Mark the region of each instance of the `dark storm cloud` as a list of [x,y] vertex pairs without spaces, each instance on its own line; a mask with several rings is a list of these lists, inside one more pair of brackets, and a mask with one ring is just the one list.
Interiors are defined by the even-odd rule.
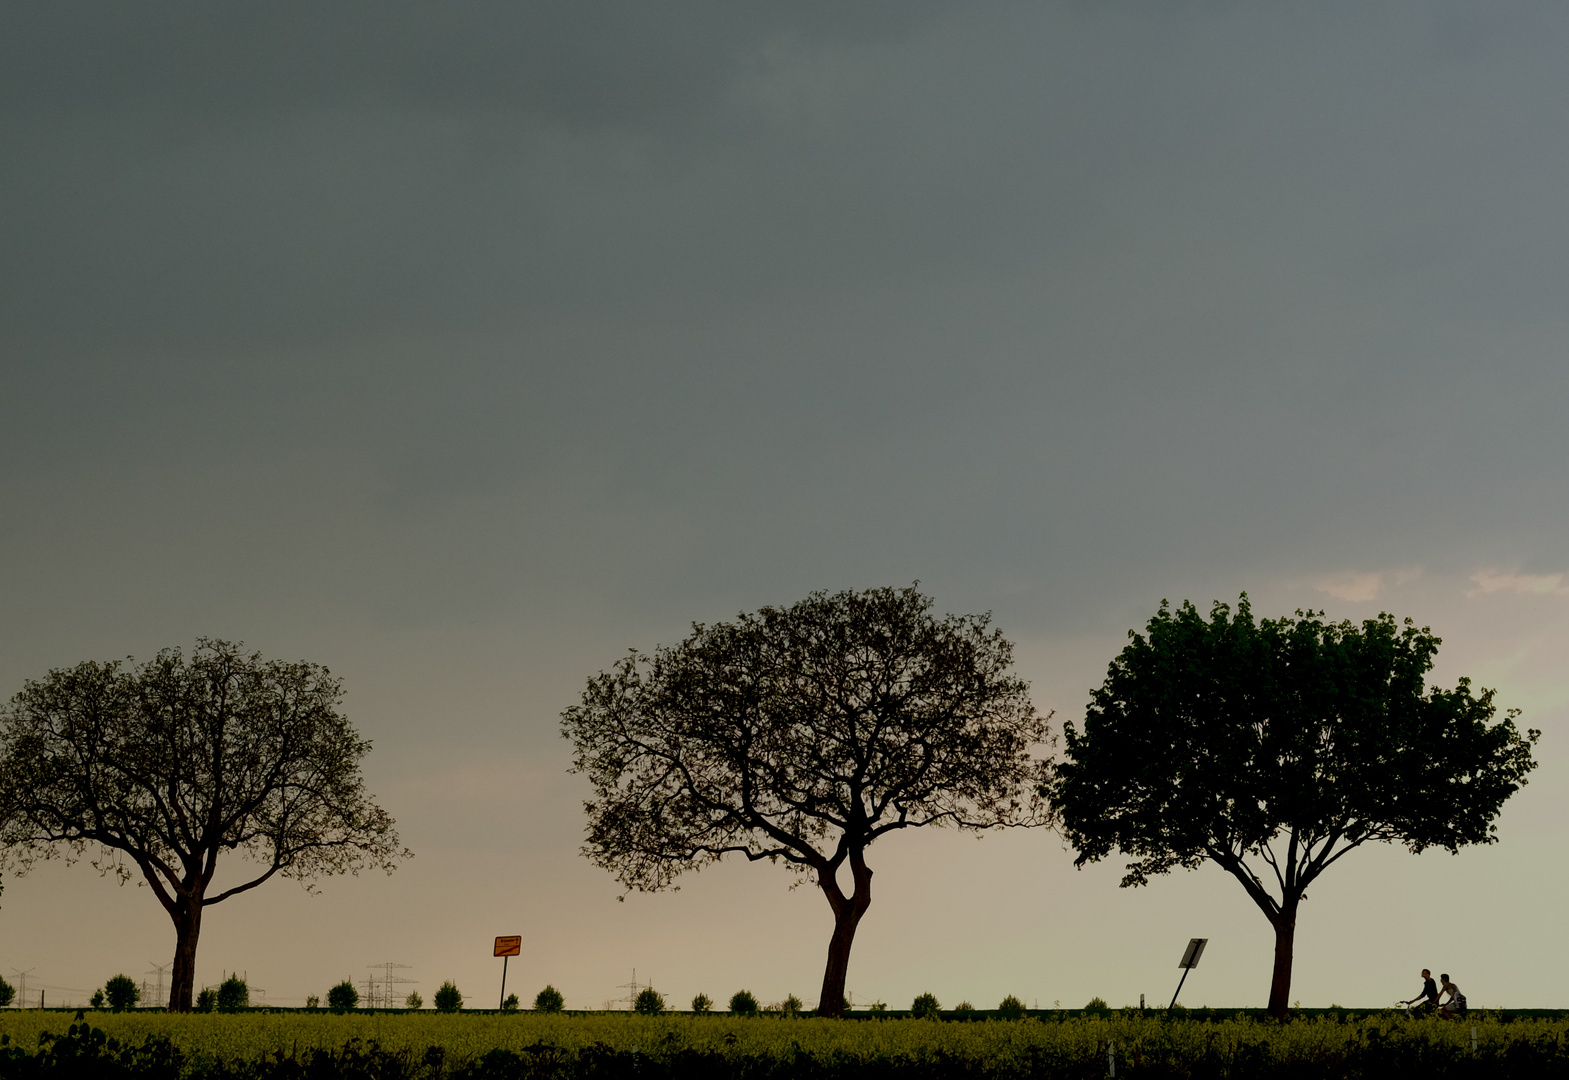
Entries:
[[[1107,575],[1146,574],[1152,583],[1207,567],[1242,578],[1264,563],[1403,559],[1438,527],[1481,535],[1529,489],[1554,494],[1565,261],[1562,12],[1548,7],[1395,5],[1290,11],[1230,5],[718,5],[9,7],[0,60],[3,344],[14,368],[3,414],[6,469],[37,481],[85,469],[146,547],[177,545],[193,516],[234,529],[270,578],[305,572],[403,607],[511,604],[520,590],[639,587],[670,597],[929,578],[937,566],[987,596],[1101,586]],[[1561,514],[1537,508],[1514,526],[1528,546],[1556,534]],[[1459,522],[1447,491],[1467,492]]]

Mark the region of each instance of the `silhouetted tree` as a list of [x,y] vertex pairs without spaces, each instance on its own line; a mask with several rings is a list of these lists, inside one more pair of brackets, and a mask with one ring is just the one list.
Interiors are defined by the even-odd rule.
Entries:
[[664,996],[652,987],[647,987],[640,991],[634,1002],[634,1012],[645,1015],[661,1015],[665,1012],[666,1004]]
[[1495,815],[1535,765],[1530,752],[1540,733],[1515,729],[1516,709],[1494,724],[1493,690],[1474,695],[1466,678],[1451,690],[1423,686],[1440,638],[1385,614],[1361,623],[1325,623],[1318,612],[1255,623],[1245,594],[1235,612],[1217,602],[1207,620],[1189,602],[1173,613],[1167,603],[1111,664],[1104,685],[1093,693],[1082,732],[1065,725],[1066,754],[1048,790],[1080,866],[1118,851],[1131,858],[1122,886],[1144,885],[1150,875],[1212,861],[1235,876],[1277,933],[1269,1008],[1278,1017],[1287,1010],[1298,908],[1310,883],[1345,854],[1368,841],[1401,842],[1412,851],[1495,842]]
[[730,1012],[735,1015],[746,1016],[755,1016],[759,1010],[759,1005],[757,999],[750,991],[741,990],[733,994],[729,1001],[728,1006]]
[[[169,915],[177,932],[169,1007],[180,1012],[192,1008],[195,957],[204,909],[283,874],[309,884],[315,877],[372,867],[391,870],[400,853],[392,819],[364,791],[358,762],[371,748],[337,711],[342,686],[321,665],[264,660],[228,642],[202,639],[188,661],[174,648],[138,668],[90,661],[27,683],[0,714],[0,841],[5,859],[24,870],[35,860],[61,855],[74,860],[91,844],[106,853],[93,864],[128,881],[138,870]],[[233,848],[257,863],[255,875],[218,892],[210,891],[220,854]]]
[[120,974],[108,980],[103,989],[104,998],[109,1008],[117,1012],[134,1008],[141,996],[140,987],[128,975]]
[[336,1012],[343,1012],[355,1009],[359,1001],[359,993],[350,980],[344,980],[329,989],[327,996],[327,1002],[328,1008]]
[[462,1010],[463,998],[461,993],[452,981],[445,981],[436,991],[433,998],[433,1003],[436,1010],[442,1012],[454,1012]]
[[[1045,824],[1044,806],[1033,789],[1042,772],[1030,749],[1046,736],[1046,719],[1036,714],[1024,683],[1011,674],[1012,648],[985,616],[933,618],[930,600],[912,588],[816,594],[788,608],[765,608],[713,626],[696,625],[686,641],[648,656],[633,652],[612,670],[591,678],[580,704],[563,712],[563,731],[575,746],[574,771],[587,774],[594,785],[585,853],[631,890],[668,888],[679,874],[734,853],[751,860],[780,860],[826,896],[835,920],[819,1002],[822,1015],[840,1015],[853,935],[872,898],[865,848],[891,830],[947,824],[969,829]],[[852,880],[847,894],[838,875],[847,864]]]
[[562,1011],[564,1004],[563,995],[552,985],[548,985],[535,996],[533,1007],[536,1012],[553,1013]]
[[236,1012],[250,1006],[248,983],[238,975],[231,974],[219,986],[217,992],[217,1010],[221,1012]]

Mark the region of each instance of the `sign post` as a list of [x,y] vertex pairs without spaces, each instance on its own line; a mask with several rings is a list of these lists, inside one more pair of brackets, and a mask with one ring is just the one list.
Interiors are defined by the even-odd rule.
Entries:
[[1168,1008],[1168,1012],[1173,1008],[1189,971],[1197,966],[1208,939],[1191,938],[1178,966],[1184,970],[1176,991]]
[[503,957],[503,972],[501,982],[501,996],[498,1009],[503,1008],[505,1001],[505,983],[508,958],[521,954],[521,936],[499,936],[495,938],[494,956]]

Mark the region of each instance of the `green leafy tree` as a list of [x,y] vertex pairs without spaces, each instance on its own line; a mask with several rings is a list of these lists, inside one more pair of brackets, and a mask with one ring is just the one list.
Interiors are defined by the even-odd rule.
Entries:
[[416,991],[411,991],[405,1001],[405,1008],[412,1010],[417,1010],[423,1007],[424,1001],[421,995]]
[[798,1017],[804,1008],[804,1002],[794,993],[788,995],[784,1001],[780,1003],[779,1010],[782,1014],[788,1017]]
[[936,996],[928,992],[920,994],[913,1000],[911,1008],[911,1015],[916,1018],[936,1018],[940,1010],[940,1005]]
[[320,997],[317,995],[308,995],[306,999],[306,1009],[314,1009],[320,1007]]
[[215,989],[209,987],[203,989],[197,994],[194,1006],[195,1012],[209,1013],[215,1011],[217,1004],[217,993]]
[[463,1006],[463,997],[458,988],[450,981],[446,981],[439,987],[434,996],[433,1001],[436,1010],[440,1012],[456,1012],[461,1010]]
[[335,1012],[343,1012],[355,1009],[360,1001],[358,992],[350,980],[345,980],[330,988],[327,994],[327,1007]]
[[239,975],[231,975],[219,985],[217,992],[217,1009],[221,1012],[236,1012],[248,1007],[250,1003],[248,985]]
[[713,1005],[712,999],[708,997],[705,993],[699,993],[691,1000],[691,1009],[694,1013],[701,1014],[706,1014],[711,1012]]
[[501,1004],[501,1011],[508,1012],[515,1012],[519,1010],[520,1006],[520,1001],[516,993],[507,995]]
[[[630,889],[649,892],[670,887],[678,875],[730,855],[781,862],[825,896],[835,918],[819,1001],[842,1003],[853,936],[872,899],[867,847],[891,831],[937,824],[975,830],[1047,823],[1045,805],[1034,792],[1044,770],[1030,752],[1047,734],[1047,723],[1031,705],[1026,684],[1011,673],[1012,647],[984,616],[934,618],[931,600],[912,589],[814,594],[789,608],[765,608],[729,623],[698,625],[682,644],[645,656],[634,651],[612,670],[591,678],[580,703],[563,712],[563,733],[574,743],[574,770],[591,778],[587,855]],[[830,1003],[823,1015],[839,1015],[843,1009]]]
[[5,1008],[10,1006],[14,1000],[16,995],[16,989],[0,975],[0,1008]]
[[[321,876],[369,868],[392,869],[401,856],[392,820],[365,792],[358,763],[370,749],[338,711],[342,687],[321,665],[264,660],[233,643],[202,638],[189,659],[173,648],[137,668],[90,661],[28,682],[0,713],[0,859],[24,872],[37,860],[61,856],[72,861],[88,849],[108,853],[93,865],[126,881],[140,874],[173,921],[176,939],[169,1007],[177,1012],[191,1009],[197,946],[205,909],[279,875],[310,883]],[[238,883],[216,891],[211,888],[221,855],[235,850],[253,864]]]
[[96,1009],[101,1009],[106,1007],[106,998],[103,990],[101,988],[94,991],[90,998],[90,1007]]
[[1463,677],[1452,691],[1423,684],[1441,640],[1427,630],[1384,614],[1359,624],[1323,622],[1322,613],[1298,612],[1297,617],[1255,621],[1245,594],[1234,612],[1217,602],[1207,619],[1188,602],[1174,612],[1167,603],[1111,664],[1103,686],[1093,693],[1081,732],[1066,725],[1067,754],[1047,788],[1081,866],[1119,852],[1130,858],[1122,885],[1144,885],[1152,875],[1213,862],[1235,877],[1275,929],[1275,952],[1268,1007],[1278,1017],[1286,1016],[1299,905],[1322,872],[1364,842],[1399,842],[1413,852],[1495,842],[1495,819],[1506,799],[1526,781],[1538,732],[1516,730],[1513,709],[1496,724],[1492,690],[1475,693]]
[[140,988],[136,982],[124,974],[119,974],[108,980],[103,989],[104,998],[109,1008],[117,1012],[134,1008],[141,996]]
[[1009,994],[998,1004],[997,1011],[1002,1020],[1018,1020],[1024,1017],[1026,1009],[1023,1002],[1016,996]]
[[756,1016],[759,1011],[759,1004],[756,998],[750,991],[741,990],[733,994],[728,1003],[729,1012],[735,1015],[744,1016]]
[[634,1002],[634,1012],[645,1015],[662,1015],[667,1007],[663,995],[651,987],[647,987],[640,991]]
[[562,1011],[564,1004],[563,995],[552,985],[548,985],[535,996],[533,1007],[535,1011],[545,1013],[554,1013]]

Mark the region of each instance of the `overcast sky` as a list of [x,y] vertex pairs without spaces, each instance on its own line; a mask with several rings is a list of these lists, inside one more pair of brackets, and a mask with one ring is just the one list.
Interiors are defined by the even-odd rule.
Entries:
[[[510,985],[527,999],[549,980],[578,1008],[623,996],[633,970],[672,996],[816,997],[831,922],[825,901],[776,868],[725,863],[669,895],[628,897],[578,854],[587,784],[569,775],[558,713],[626,648],[676,642],[690,625],[827,590],[920,582],[943,612],[994,612],[1042,709],[1073,720],[1131,629],[1167,598],[1207,603],[1249,591],[1260,614],[1410,615],[1441,634],[1440,681],[1470,674],[1543,731],[1539,769],[1501,817],[1498,845],[1456,856],[1366,849],[1339,862],[1302,908],[1293,995],[1307,1005],[1374,1005],[1416,993],[1421,966],[1450,972],[1474,1005],[1569,1007],[1561,899],[1568,885],[1569,575],[1569,318],[1569,8],[1545,4],[869,3],[73,4],[16,0],[0,22],[0,694],[56,667],[228,636],[276,657],[324,662],[347,681],[349,716],[374,744],[366,775],[417,856],[393,876],[329,881],[318,898],[280,881],[211,909],[203,926],[198,983],[241,969],[277,1005],[396,960],[427,996],[450,977],[479,1005],[497,995],[492,936],[525,935]],[[974,840],[929,830],[886,837],[871,850],[877,890],[850,960],[854,1000],[1028,1001],[1165,1000],[1189,936],[1212,939],[1185,1002],[1258,1007],[1267,997],[1273,935],[1232,878],[1211,867],[1119,891],[1117,863],[1075,872],[1058,838],[1042,832]],[[7,878],[0,904],[0,973],[79,1001],[111,975],[169,963],[174,933],[152,895],[77,866]]]

